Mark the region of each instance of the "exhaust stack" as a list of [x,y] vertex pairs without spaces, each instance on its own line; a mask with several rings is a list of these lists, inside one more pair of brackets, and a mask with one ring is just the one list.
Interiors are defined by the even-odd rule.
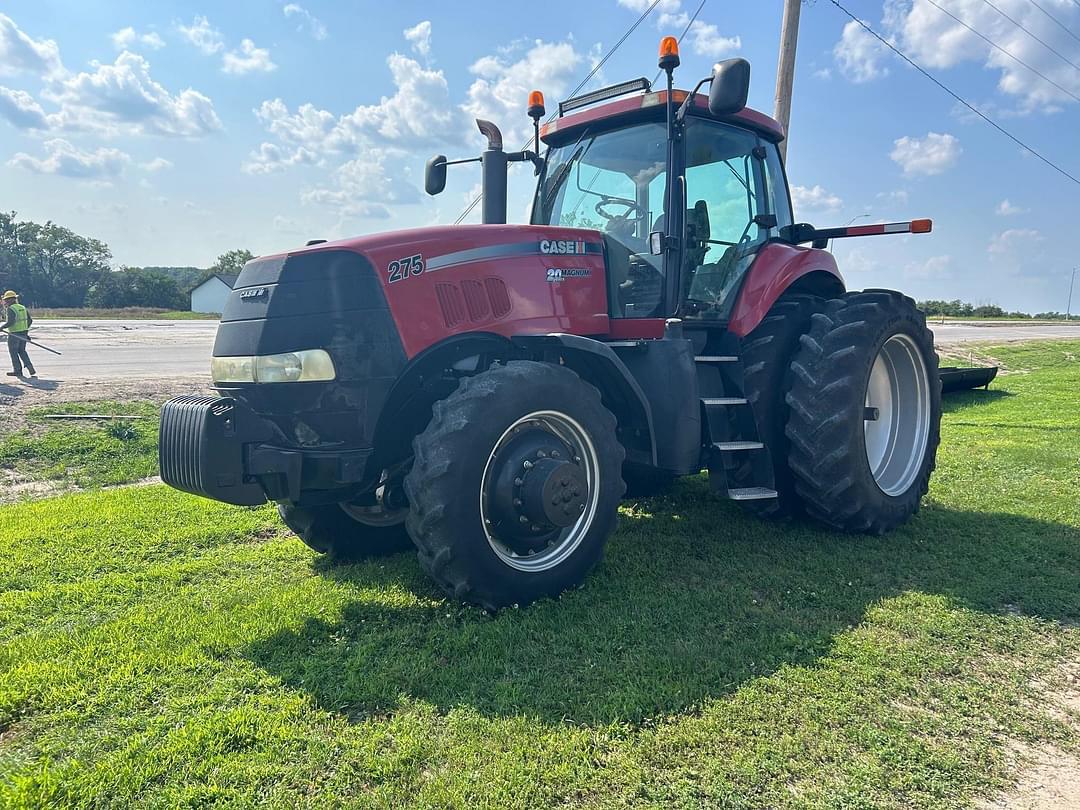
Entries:
[[503,150],[502,134],[494,123],[481,119],[476,119],[476,123],[480,131],[488,140],[487,148],[481,153],[482,175],[482,224],[505,224],[507,204],[507,155]]

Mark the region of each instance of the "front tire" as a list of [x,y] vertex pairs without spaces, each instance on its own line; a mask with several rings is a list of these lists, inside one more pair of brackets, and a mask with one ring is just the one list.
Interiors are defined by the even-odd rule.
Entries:
[[603,405],[598,391],[566,367],[531,361],[513,361],[462,380],[456,391],[433,406],[433,419],[414,441],[414,464],[404,483],[411,507],[406,525],[419,550],[420,564],[447,595],[494,610],[514,604],[523,605],[579,585],[601,556],[606,539],[616,526],[618,504],[625,488],[620,473],[624,452],[616,437],[616,419]]
[[828,303],[825,311],[812,316],[810,332],[802,337],[800,350],[792,364],[793,382],[787,397],[790,413],[786,434],[790,442],[789,462],[796,479],[796,489],[810,515],[840,530],[881,534],[907,521],[919,508],[921,497],[926,494],[940,438],[941,402],[938,363],[931,334],[913,300],[890,290],[870,290],[847,294]]

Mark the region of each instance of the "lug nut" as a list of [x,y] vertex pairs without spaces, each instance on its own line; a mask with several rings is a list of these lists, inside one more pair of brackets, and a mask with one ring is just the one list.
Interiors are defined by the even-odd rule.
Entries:
[[551,453],[551,457],[554,458],[560,458],[560,454],[557,450],[553,450]]
[[527,517],[523,515],[519,517],[519,522],[523,523],[527,523],[529,522]]
[[527,470],[532,468],[533,466],[532,462],[526,459],[523,463],[523,468]]
[[514,485],[518,487],[522,486],[523,483],[523,479],[519,477],[514,478]]
[[521,499],[517,498],[513,499],[513,504],[515,507],[519,507],[523,504],[522,503]]
[[544,458],[546,457],[546,453],[542,450],[538,450],[537,453],[537,457],[540,458]]

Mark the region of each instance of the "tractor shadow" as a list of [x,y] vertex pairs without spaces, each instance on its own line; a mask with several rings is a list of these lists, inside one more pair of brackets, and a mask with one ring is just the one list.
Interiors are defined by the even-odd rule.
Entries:
[[972,407],[988,405],[1017,396],[1011,392],[999,389],[976,389],[978,390],[960,391],[943,394],[942,401],[942,409],[944,414],[962,412]]
[[250,646],[245,655],[290,687],[308,693],[320,707],[358,722],[415,698],[445,710],[468,706],[488,716],[534,716],[549,722],[640,724],[660,715],[690,709],[787,664],[808,665],[829,652],[837,635],[861,623],[869,605],[908,590],[942,594],[962,606],[986,612],[1022,614],[1070,623],[1080,619],[1080,529],[1013,515],[955,511],[929,503],[912,523],[885,537],[844,536],[797,523],[776,525],[754,520],[711,495],[705,482],[693,479],[677,483],[670,495],[630,504],[601,564],[582,589],[522,610],[508,609],[494,616],[441,599],[406,554],[375,564],[320,568],[322,575],[354,587],[358,596],[335,622],[311,616],[298,631],[283,632]]

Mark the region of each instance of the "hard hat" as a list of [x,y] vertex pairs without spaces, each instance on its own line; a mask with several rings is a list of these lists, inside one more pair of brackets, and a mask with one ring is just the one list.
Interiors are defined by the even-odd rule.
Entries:
[[2,300],[7,300],[14,299],[18,298],[18,294],[15,291],[9,290],[2,295]]

